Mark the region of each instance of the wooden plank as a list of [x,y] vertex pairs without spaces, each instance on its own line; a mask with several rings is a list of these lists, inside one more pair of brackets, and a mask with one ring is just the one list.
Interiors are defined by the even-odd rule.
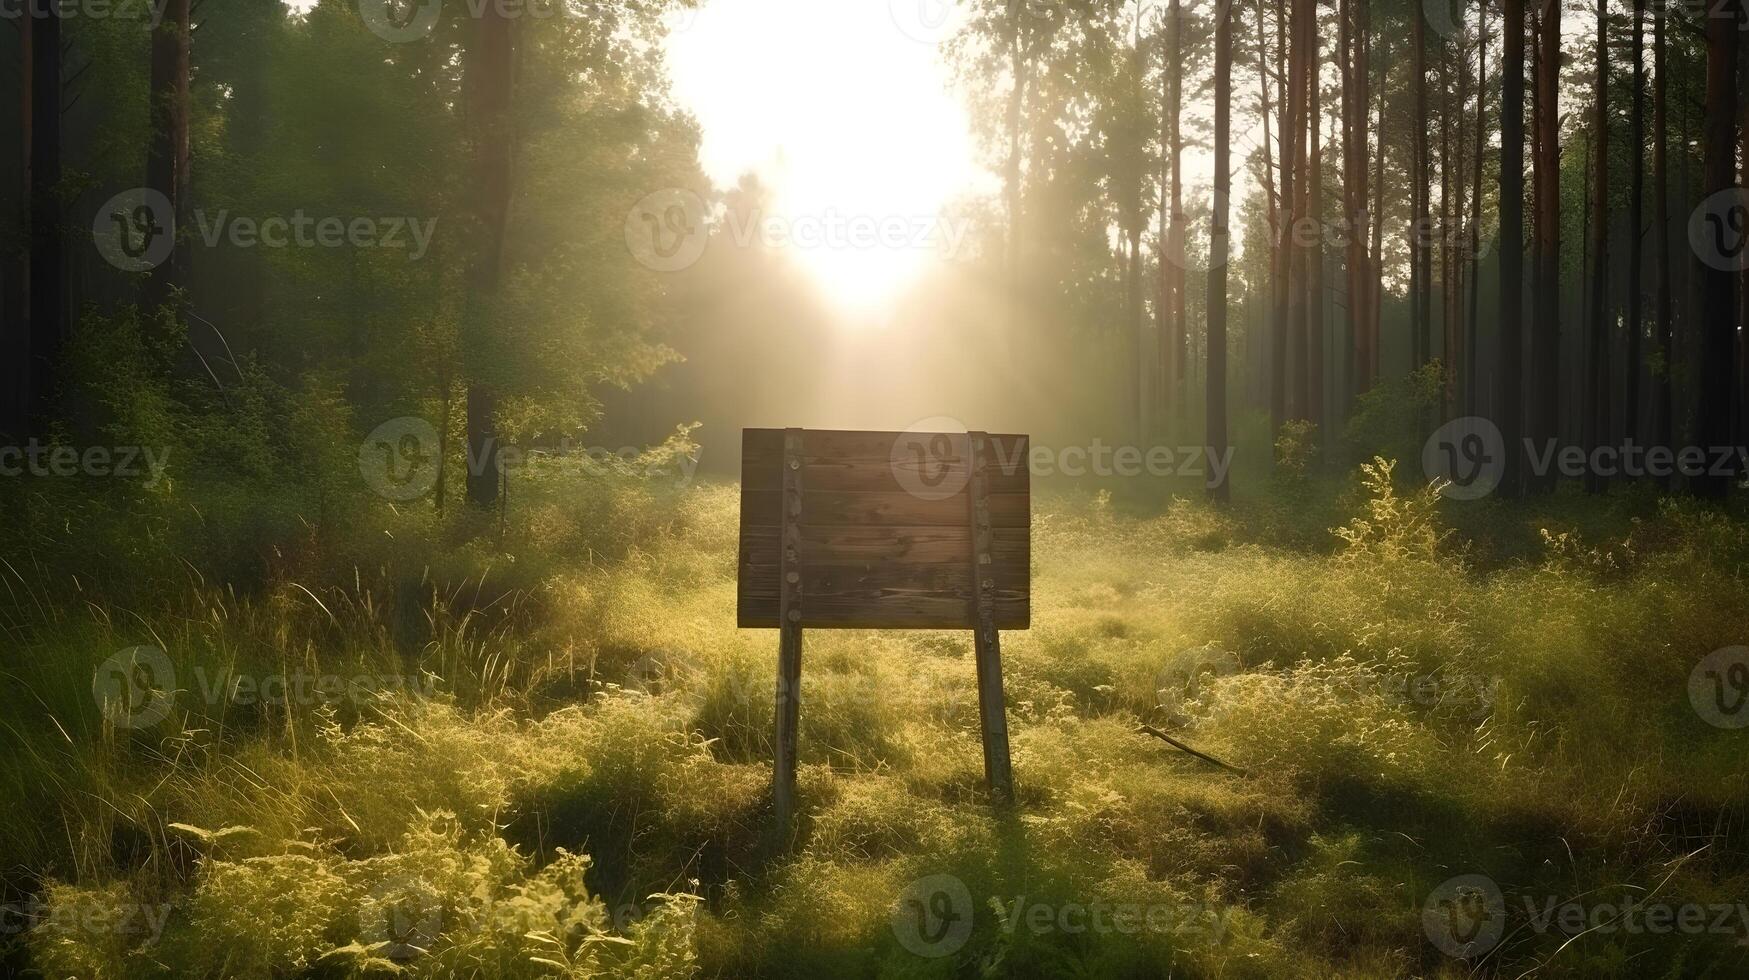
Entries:
[[[970,527],[871,527],[799,526],[800,560],[805,564],[880,562],[899,564],[963,564],[972,546]],[[996,565],[1026,570],[1030,563],[1030,533],[1025,528],[992,528],[990,552]],[[776,565],[779,561],[780,529],[767,526],[742,527],[740,560],[743,565]]]
[[[859,593],[809,597],[806,626],[811,629],[973,629],[974,625],[968,610],[969,594],[925,593],[907,594],[870,591]],[[743,628],[777,628],[780,624],[780,614],[775,602],[757,597],[741,597],[737,606],[738,625]],[[998,594],[994,603],[995,623],[998,629],[1029,629],[1030,604],[1017,594]]]
[[[969,471],[964,454],[964,436],[947,433],[849,432],[810,430],[804,433],[803,484],[811,490],[907,492],[920,488],[932,496],[937,489],[945,495],[956,495],[966,484]],[[1030,448],[1028,436],[994,436],[984,452],[993,492],[1024,492],[1029,489],[1028,455]],[[781,438],[777,430],[747,430],[744,439],[742,489],[770,490],[781,488]]]
[[[807,605],[806,625],[815,628],[882,628],[878,616],[889,617],[892,628],[972,628],[975,621],[971,604],[976,597],[969,562],[963,557],[960,563],[898,566],[865,563],[860,565],[802,565],[796,570]],[[772,628],[781,622],[779,570],[774,565],[743,566],[738,608],[739,625],[748,628]],[[991,566],[991,596],[1001,628],[1024,629],[1029,625],[1030,603],[1026,568],[1018,565]]]
[[[966,526],[968,522],[966,494],[942,499],[927,499],[902,492],[806,491],[801,494],[801,513],[797,522],[802,525],[868,526]],[[741,523],[743,527],[760,525],[775,526],[780,523],[781,491],[743,489],[741,500]],[[989,499],[993,526],[1001,528],[1023,528],[1030,526],[1030,496],[1026,493],[993,493]]]

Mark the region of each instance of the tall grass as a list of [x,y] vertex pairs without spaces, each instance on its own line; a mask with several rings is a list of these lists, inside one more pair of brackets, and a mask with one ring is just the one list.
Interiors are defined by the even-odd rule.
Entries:
[[[1388,977],[1468,974],[1423,935],[1422,904],[1435,885],[1460,873],[1488,874],[1511,896],[1625,893],[1702,902],[1749,895],[1742,736],[1702,723],[1687,705],[1688,672],[1707,651],[1743,641],[1749,525],[1732,515],[1633,492],[1605,502],[1570,496],[1518,507],[1446,504],[1382,467],[1243,494],[1231,511],[1047,492],[1034,503],[1034,629],[1002,638],[1019,806],[995,810],[983,788],[970,642],[953,632],[808,633],[800,742],[802,816],[786,851],[772,849],[769,791],[775,636],[735,628],[736,492],[728,486],[677,487],[537,469],[520,480],[507,524],[388,506],[348,508],[345,525],[266,534],[262,552],[240,561],[227,519],[170,501],[90,510],[104,536],[132,515],[159,529],[152,540],[83,574],[68,532],[29,522],[4,551],[0,836],[7,898],[33,909],[6,962],[48,976],[1051,976]],[[1479,967],[1510,976],[1726,975],[1743,957],[1732,936],[1515,931]],[[960,881],[976,906],[963,946],[937,959],[908,948],[893,917],[911,883],[941,874]],[[162,719],[131,728],[93,694],[93,675],[121,649],[162,649],[176,678]],[[1102,931],[1030,926],[1026,914],[1102,904],[1154,911],[1163,927]],[[338,694],[264,695],[264,678],[371,678]],[[1142,723],[1165,729],[1235,767],[1220,770],[1136,732]],[[1314,527],[1291,502],[1310,492],[1334,518]]]

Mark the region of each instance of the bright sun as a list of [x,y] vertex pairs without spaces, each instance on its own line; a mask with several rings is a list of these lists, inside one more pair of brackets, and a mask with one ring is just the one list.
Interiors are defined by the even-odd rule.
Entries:
[[847,310],[870,311],[891,302],[931,262],[961,248],[970,229],[946,207],[979,182],[968,118],[950,86],[936,43],[948,30],[928,14],[947,5],[919,0],[708,0],[702,9],[677,15],[668,48],[676,99],[698,117],[703,130],[702,164],[718,186],[732,186],[742,174],[752,170],[776,195],[763,226]]

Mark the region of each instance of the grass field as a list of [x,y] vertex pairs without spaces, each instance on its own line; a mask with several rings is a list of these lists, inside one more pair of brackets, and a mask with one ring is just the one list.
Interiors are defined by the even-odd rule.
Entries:
[[[6,553],[3,783],[6,969],[55,977],[605,976],[1158,977],[1742,976],[1749,968],[1749,733],[1689,693],[1706,657],[1749,635],[1749,523],[1631,488],[1599,501],[1566,494],[1534,505],[1443,502],[1409,483],[1351,473],[1255,491],[1224,513],[1187,498],[1146,506],[1104,493],[1044,491],[1034,502],[1034,627],[1002,638],[1018,803],[995,809],[984,790],[969,634],[918,632],[809,632],[804,656],[799,827],[787,851],[772,842],[769,789],[776,633],[735,628],[736,490],[540,474],[520,486],[505,529],[387,508],[338,525],[372,530],[258,555],[185,552],[238,514],[169,512],[140,527],[134,550],[94,556],[77,546],[89,525],[21,526]],[[1148,723],[1232,766],[1223,770],[1137,731]],[[258,560],[265,587],[233,588],[226,568]],[[1720,706],[1739,690],[1727,656],[1713,658]]]

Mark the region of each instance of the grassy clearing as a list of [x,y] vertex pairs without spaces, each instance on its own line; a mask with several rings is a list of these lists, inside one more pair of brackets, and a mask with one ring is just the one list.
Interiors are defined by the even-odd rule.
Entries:
[[[1741,518],[1631,492],[1601,502],[1565,496],[1534,506],[1441,504],[1382,475],[1272,488],[1222,514],[1181,499],[1163,507],[1048,493],[1035,503],[1034,629],[1003,638],[1019,807],[1002,814],[984,798],[969,636],[922,632],[811,632],[805,650],[801,790],[806,812],[789,856],[766,854],[775,633],[735,629],[736,495],[732,486],[671,490],[600,478],[535,474],[520,490],[505,529],[390,510],[346,519],[369,532],[223,556],[267,584],[243,591],[199,545],[223,515],[160,511],[130,553],[92,557],[73,546],[83,529],[22,525],[6,554],[3,847],[13,968],[55,976],[1123,976],[1296,977],[1741,975],[1749,959],[1746,735],[1704,724],[1688,702],[1689,675],[1707,652],[1745,640],[1749,527]],[[1432,942],[1423,909],[1456,875],[1486,875],[1505,905],[1499,940],[1475,966]],[[1641,903],[1729,908],[1731,915],[1660,934],[1606,923],[1575,939],[1544,911],[1575,899],[1586,913],[1630,897]],[[92,684],[115,652],[145,644],[168,656],[178,694],[137,691],[103,711]],[[1223,772],[1136,732],[1154,724],[1246,771]],[[165,706],[162,720],[128,728],[114,712],[141,703]]]

